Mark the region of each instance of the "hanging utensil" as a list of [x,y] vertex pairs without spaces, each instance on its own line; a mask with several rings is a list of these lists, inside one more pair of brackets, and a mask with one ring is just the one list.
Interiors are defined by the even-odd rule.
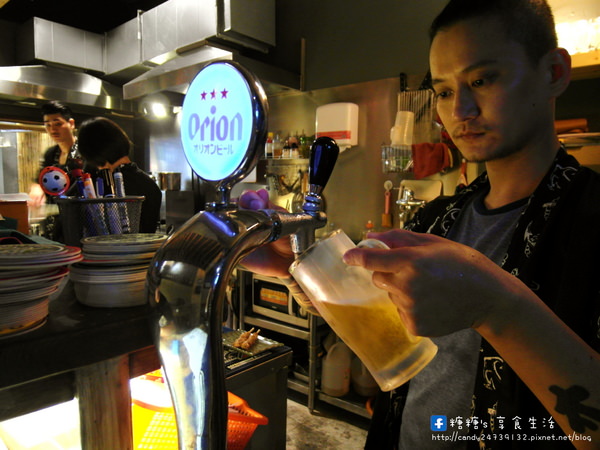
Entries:
[[384,184],[385,193],[384,208],[384,212],[382,215],[381,223],[383,228],[392,228],[392,216],[390,212],[391,208],[391,191],[393,187],[392,181],[388,180]]

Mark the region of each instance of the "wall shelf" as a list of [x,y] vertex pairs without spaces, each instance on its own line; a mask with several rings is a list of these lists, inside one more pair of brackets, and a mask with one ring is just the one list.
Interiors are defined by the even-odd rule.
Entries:
[[590,52],[571,55],[572,61],[572,80],[597,78],[600,77],[600,50],[595,50]]
[[343,397],[332,397],[318,390],[318,358],[317,354],[323,335],[331,329],[317,317],[309,315],[309,328],[302,328],[273,319],[247,310],[248,306],[246,301],[251,291],[248,288],[248,277],[252,276],[251,272],[240,270],[238,274],[240,285],[239,293],[238,328],[243,329],[250,327],[257,327],[261,329],[268,330],[305,341],[308,347],[309,361],[308,374],[305,381],[297,378],[288,378],[287,383],[288,388],[307,396],[307,405],[311,414],[315,409],[315,403],[317,399],[365,418],[370,418],[365,406],[366,399],[352,392]]

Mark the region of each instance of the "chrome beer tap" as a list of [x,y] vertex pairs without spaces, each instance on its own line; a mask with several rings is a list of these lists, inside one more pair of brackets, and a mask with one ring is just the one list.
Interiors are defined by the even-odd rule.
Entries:
[[402,191],[402,194],[400,199],[395,202],[399,205],[399,227],[402,228],[410,221],[418,209],[422,207],[426,202],[423,200],[415,199],[413,190],[408,188],[404,187]]
[[226,449],[227,407],[222,340],[223,307],[228,281],[237,263],[254,249],[285,236],[290,236],[293,250],[298,255],[314,242],[314,231],[326,224],[321,195],[335,164],[339,151],[334,139],[319,137],[312,146],[309,171],[310,189],[305,199],[302,213],[287,213],[271,210],[240,210],[226,199],[211,205],[193,217],[169,238],[157,252],[149,268],[148,285],[150,301],[156,312],[154,328],[154,336],[173,401],[176,417],[180,449],[206,449],[217,450]]

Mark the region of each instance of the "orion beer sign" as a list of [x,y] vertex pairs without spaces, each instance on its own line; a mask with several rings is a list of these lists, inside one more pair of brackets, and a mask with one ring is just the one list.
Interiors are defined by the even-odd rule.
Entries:
[[252,136],[253,118],[252,93],[244,76],[234,67],[228,64],[209,64],[199,72],[192,82],[184,98],[181,120],[181,138],[187,160],[197,175],[206,180],[217,181],[227,178],[240,166],[248,149]]

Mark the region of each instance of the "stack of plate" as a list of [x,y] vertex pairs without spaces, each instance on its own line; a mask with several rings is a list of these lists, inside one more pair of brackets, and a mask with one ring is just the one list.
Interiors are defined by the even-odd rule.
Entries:
[[39,327],[45,323],[48,313],[49,303],[53,297],[57,296],[64,285],[63,283],[69,271],[69,265],[82,260],[81,250],[76,247],[71,247],[55,244],[11,244],[9,245],[0,245],[0,338],[30,331]]
[[70,278],[73,283],[76,296],[79,302],[89,306],[98,307],[120,307],[137,306],[146,304],[145,283],[148,266],[156,251],[166,239],[167,235],[159,234],[140,233],[136,234],[106,235],[89,237],[82,239],[83,261],[73,266],[70,272]]

